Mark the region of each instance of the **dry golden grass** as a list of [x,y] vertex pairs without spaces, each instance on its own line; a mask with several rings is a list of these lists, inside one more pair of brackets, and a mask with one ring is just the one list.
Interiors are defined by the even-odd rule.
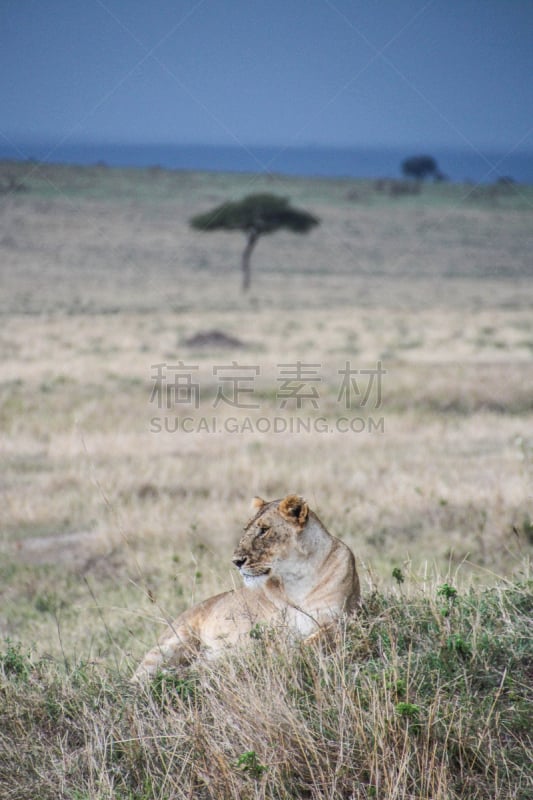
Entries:
[[[303,493],[336,535],[344,536],[377,580],[388,581],[392,567],[409,559],[417,570],[427,562],[445,571],[466,560],[477,581],[512,572],[531,549],[532,487],[533,333],[530,255],[530,189],[487,205],[468,201],[465,187],[430,187],[420,196],[398,200],[384,197],[368,183],[65,168],[18,167],[29,191],[2,198],[0,228],[5,280],[1,295],[0,374],[2,445],[2,631],[57,655],[61,647],[92,656],[103,650],[102,614],[115,632],[127,625],[149,641],[155,635],[148,593],[159,598],[155,617],[174,614],[190,602],[232,582],[229,558],[254,492],[271,498],[293,490]],[[324,416],[333,429],[346,410],[338,399],[341,368],[373,368],[380,359],[385,370],[382,408],[354,409],[361,433],[152,432],[184,412],[158,409],[150,400],[153,365],[180,361],[197,366],[203,401],[194,416],[222,421],[297,416],[295,408],[279,409],[279,363],[319,363],[319,409],[301,408],[303,418]],[[254,258],[251,297],[240,296],[237,268],[242,241],[238,235],[201,235],[188,229],[187,217],[223,199],[263,188],[287,194],[322,218],[322,226],[306,238],[282,234],[261,240]],[[217,384],[212,368],[234,361],[262,369],[254,384],[259,408],[250,411],[213,405]],[[197,332],[218,329],[243,341],[243,348],[221,350],[189,347],[184,342]],[[57,606],[61,609],[62,642],[57,635]]]

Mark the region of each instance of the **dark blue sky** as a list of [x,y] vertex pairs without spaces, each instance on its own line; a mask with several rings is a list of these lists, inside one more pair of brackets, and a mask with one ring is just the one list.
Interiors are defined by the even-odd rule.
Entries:
[[208,0],[0,0],[0,87],[1,97],[0,138],[7,140],[89,141],[300,145],[304,144],[469,147],[504,150],[533,148],[533,2],[527,0]]

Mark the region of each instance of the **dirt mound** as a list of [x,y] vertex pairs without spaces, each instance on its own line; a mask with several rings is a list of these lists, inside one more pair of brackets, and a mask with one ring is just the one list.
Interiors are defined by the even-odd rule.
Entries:
[[244,343],[237,338],[229,335],[217,329],[199,332],[185,340],[185,345],[192,347],[203,347],[226,348],[245,347]]

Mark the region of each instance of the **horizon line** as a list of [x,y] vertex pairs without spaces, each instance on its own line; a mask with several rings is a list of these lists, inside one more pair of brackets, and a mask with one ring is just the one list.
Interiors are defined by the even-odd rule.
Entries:
[[509,155],[516,154],[533,155],[533,144],[514,148],[509,144],[481,144],[473,143],[474,147],[463,144],[443,143],[430,143],[421,147],[415,143],[378,143],[372,142],[342,143],[311,142],[286,144],[282,142],[245,142],[241,144],[232,142],[158,140],[154,139],[132,140],[113,138],[73,138],[57,143],[57,137],[50,134],[39,136],[19,134],[8,135],[3,136],[4,143],[0,145],[0,149],[9,149],[17,144],[23,144],[27,146],[46,146],[55,145],[56,150],[71,147],[166,147],[240,150],[245,148],[252,149],[309,150],[350,150],[399,151],[410,150],[418,152],[436,150],[454,152],[484,151],[501,153],[510,149]]

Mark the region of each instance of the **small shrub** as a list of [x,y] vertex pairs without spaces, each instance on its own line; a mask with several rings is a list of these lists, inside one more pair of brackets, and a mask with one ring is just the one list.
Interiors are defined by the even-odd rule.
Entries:
[[403,701],[396,704],[395,709],[397,715],[401,718],[407,721],[408,726],[412,732],[417,733],[421,732],[420,713],[420,709],[418,705],[408,702],[403,702]]
[[470,646],[460,634],[455,634],[447,638],[447,646],[448,650],[458,655],[464,659],[470,658],[472,654]]
[[456,589],[452,586],[445,582],[437,591],[437,595],[446,599],[452,601],[456,598],[458,593]]
[[242,771],[247,773],[256,780],[260,778],[267,769],[267,767],[261,764],[255,751],[251,750],[243,753],[238,757],[236,764],[237,768]]
[[258,623],[254,624],[250,630],[249,634],[250,638],[257,640],[263,640],[267,631],[267,626],[263,623]]
[[392,577],[400,586],[405,580],[403,573],[401,569],[397,567],[395,567],[392,571]]
[[396,713],[400,716],[409,719],[417,719],[419,715],[420,711],[419,707],[417,705],[407,702],[398,702],[395,707]]
[[30,658],[30,654],[22,651],[22,647],[20,643],[13,643],[7,638],[5,653],[0,655],[0,665],[7,677],[14,677],[21,680],[27,680],[31,672],[32,666]]

